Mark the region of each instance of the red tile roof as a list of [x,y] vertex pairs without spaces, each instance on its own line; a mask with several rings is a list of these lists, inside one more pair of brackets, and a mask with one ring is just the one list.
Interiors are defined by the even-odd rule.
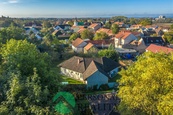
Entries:
[[93,23],[95,24],[92,24],[88,27],[90,28],[94,28],[100,24],[96,23]]
[[165,52],[166,54],[172,52],[173,52],[173,49],[171,48],[160,46],[153,44],[152,44],[146,48],[146,51],[150,51],[154,53],[161,52]]
[[109,35],[115,35],[113,34],[111,29],[101,28],[96,31],[97,32],[104,32],[108,34]]
[[131,32],[122,31],[120,32],[114,36],[117,38],[126,39],[131,33]]
[[74,41],[73,41],[72,45],[75,47],[77,47],[83,42],[85,42],[80,38],[78,38]]

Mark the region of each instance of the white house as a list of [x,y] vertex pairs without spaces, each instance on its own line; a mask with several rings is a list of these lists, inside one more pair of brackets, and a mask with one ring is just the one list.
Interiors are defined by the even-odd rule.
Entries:
[[101,28],[101,24],[99,23],[94,23],[92,24],[87,28],[91,29],[96,32],[97,30]]
[[122,47],[122,46],[130,43],[131,41],[136,40],[137,40],[137,37],[132,34],[131,32],[122,31],[120,32],[119,33],[115,35],[114,41],[115,43],[115,47],[123,48]]
[[75,56],[71,58],[60,64],[59,66],[62,74],[66,75],[69,77],[82,81],[87,84],[88,87],[92,87],[96,85],[99,87],[99,86],[103,84],[107,84],[109,79],[110,78],[114,76],[118,71],[119,67],[120,69],[120,64],[112,60],[105,57],[99,58],[86,58]]
[[83,52],[84,50],[84,48],[87,44],[85,41],[80,38],[77,38],[74,42],[73,40],[72,47],[73,51],[77,53]]

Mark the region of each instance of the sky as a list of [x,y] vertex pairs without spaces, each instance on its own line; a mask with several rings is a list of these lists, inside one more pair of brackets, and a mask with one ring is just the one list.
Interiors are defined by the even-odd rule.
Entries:
[[0,0],[0,15],[8,16],[13,17],[75,17],[96,16],[104,16],[123,15],[146,15],[157,14],[161,15],[168,14],[173,14],[173,0]]

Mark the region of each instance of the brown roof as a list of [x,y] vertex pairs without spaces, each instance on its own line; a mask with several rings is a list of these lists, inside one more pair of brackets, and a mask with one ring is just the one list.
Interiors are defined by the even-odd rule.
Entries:
[[108,34],[109,35],[113,35],[112,30],[111,29],[101,28],[96,31],[97,32],[104,32]]
[[89,50],[90,48],[94,46],[92,43],[88,43],[84,48],[85,50]]
[[95,32],[103,32],[108,33],[110,30],[111,29],[101,28]]
[[105,57],[99,58],[86,58],[75,56],[65,61],[58,66],[74,71],[81,73],[83,73],[84,77],[84,79],[88,78],[91,75],[98,70],[102,73],[102,74],[107,75],[106,73],[107,73],[114,69],[115,68],[119,67],[120,65],[120,64],[112,60]]
[[94,23],[90,25],[89,28],[94,28],[99,25],[98,23]]
[[74,41],[73,41],[72,45],[75,47],[77,47],[83,42],[85,42],[80,38],[78,38]]
[[94,61],[92,61],[86,70],[83,75],[83,79],[85,80],[86,79],[98,70],[98,69]]
[[146,50],[149,51],[154,52],[152,53],[162,52],[167,53],[165,54],[172,52],[173,52],[173,49],[171,48],[160,46],[153,44],[149,44],[151,45],[147,47]]
[[122,31],[115,35],[116,38],[126,39],[131,33],[130,32]]
[[84,63],[83,59],[84,61],[83,57],[81,57],[75,56],[67,60],[60,64],[61,67],[71,70],[81,73],[83,73],[86,69]]

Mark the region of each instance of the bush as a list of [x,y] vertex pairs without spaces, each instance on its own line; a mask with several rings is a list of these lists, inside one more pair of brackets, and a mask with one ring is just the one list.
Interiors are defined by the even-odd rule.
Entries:
[[109,88],[108,84],[103,84],[98,88],[101,90],[108,90]]

